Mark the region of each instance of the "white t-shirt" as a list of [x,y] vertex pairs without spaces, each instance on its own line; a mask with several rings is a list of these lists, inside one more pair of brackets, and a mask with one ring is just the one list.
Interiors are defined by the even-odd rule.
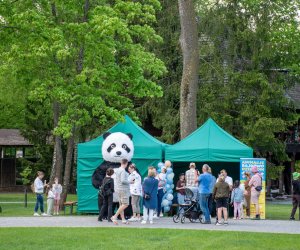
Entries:
[[[142,194],[142,193],[141,176],[135,171],[133,172],[129,175],[128,180],[130,183],[130,191],[131,195],[137,195],[141,196]],[[131,181],[133,181],[134,179],[134,183],[131,183]]]
[[44,190],[44,186],[43,181],[39,178],[37,177],[34,182],[34,185],[35,193],[39,194],[43,194]]

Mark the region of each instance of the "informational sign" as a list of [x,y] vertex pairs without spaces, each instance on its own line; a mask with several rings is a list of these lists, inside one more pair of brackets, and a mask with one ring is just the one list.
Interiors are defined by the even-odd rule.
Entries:
[[[265,211],[266,203],[265,205],[266,198],[265,200],[266,190],[266,159],[260,158],[241,158],[240,161],[240,178],[241,184],[245,184],[244,183],[247,179],[245,175],[246,172],[250,173],[252,177],[253,173],[251,171],[252,166],[257,166],[260,176],[261,174],[262,180],[262,190],[259,197],[260,215],[260,219],[265,219],[266,216]],[[256,213],[254,204],[251,203],[251,198],[250,200],[250,214],[251,218],[255,217]]]

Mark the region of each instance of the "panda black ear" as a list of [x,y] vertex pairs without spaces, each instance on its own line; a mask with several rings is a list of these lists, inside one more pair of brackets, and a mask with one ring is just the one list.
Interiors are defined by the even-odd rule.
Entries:
[[132,140],[133,136],[131,133],[127,133],[128,137]]
[[103,138],[106,139],[111,133],[110,132],[106,132],[103,134]]

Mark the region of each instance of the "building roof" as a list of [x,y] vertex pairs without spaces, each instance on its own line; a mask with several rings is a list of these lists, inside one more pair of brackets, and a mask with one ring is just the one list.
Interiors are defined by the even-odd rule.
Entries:
[[32,144],[26,139],[21,135],[20,130],[16,129],[0,129],[0,146],[32,146]]
[[295,86],[287,90],[286,93],[287,97],[294,103],[296,109],[299,110],[300,110],[300,84],[296,84]]

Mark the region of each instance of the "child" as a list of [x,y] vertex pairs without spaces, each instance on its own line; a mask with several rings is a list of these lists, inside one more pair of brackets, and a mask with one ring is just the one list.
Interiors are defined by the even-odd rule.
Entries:
[[[177,196],[178,200],[178,204],[181,205],[185,203],[185,175],[183,172],[181,175],[180,173],[179,179],[176,186]],[[183,213],[184,212],[182,208],[181,210],[179,205],[179,209],[180,213]]]
[[60,196],[62,192],[62,188],[61,184],[58,183],[58,179],[59,178],[55,177],[53,186],[52,190],[54,195],[54,215],[59,215],[59,208]]
[[53,206],[54,202],[54,198],[55,196],[52,190],[52,188],[50,184],[47,189],[47,193],[46,191],[47,197],[47,214],[48,216],[52,216]]
[[240,187],[240,181],[238,180],[237,179],[234,183],[234,187],[231,196],[231,204],[233,204],[234,208],[234,220],[237,219],[241,219],[242,217],[242,202],[244,198],[244,193],[242,189]]
[[103,205],[101,208],[99,215],[98,221],[102,221],[104,213],[107,212],[108,216],[108,222],[112,222],[111,218],[112,216],[113,195],[114,191],[114,181],[112,177],[110,177],[114,174],[114,170],[112,168],[108,168],[106,172],[106,176],[103,180],[103,183],[101,187],[101,194],[103,197]]
[[42,216],[47,216],[46,212],[45,214],[44,212],[43,199],[44,187],[48,186],[45,179],[45,181],[44,184],[42,180],[44,177],[44,172],[42,171],[38,171],[37,174],[37,176],[34,182],[34,191],[36,194],[36,204],[34,210],[34,216],[40,216],[38,213],[39,206]]
[[221,220],[222,222],[222,214],[223,212],[224,220],[224,225],[228,225],[228,210],[227,212],[228,201],[230,189],[229,185],[225,182],[225,178],[224,175],[221,174],[218,179],[218,181],[215,185],[213,191],[213,199],[217,200],[216,201],[217,212],[218,222],[215,224],[218,226],[222,225]]

